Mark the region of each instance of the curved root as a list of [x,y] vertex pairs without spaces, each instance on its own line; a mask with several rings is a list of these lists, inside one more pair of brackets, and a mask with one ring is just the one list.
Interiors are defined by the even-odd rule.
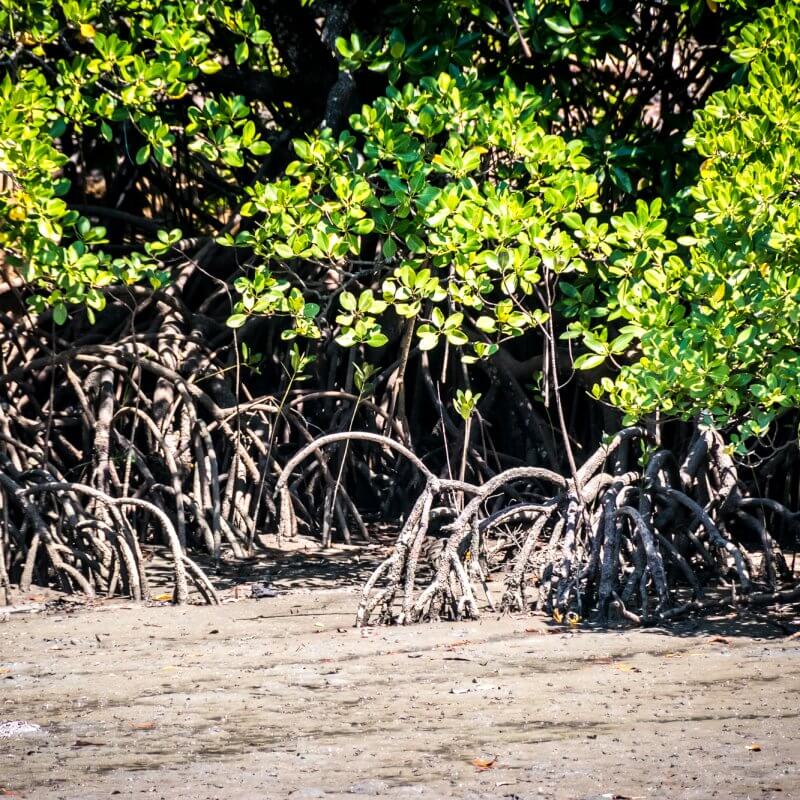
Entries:
[[[612,614],[635,624],[647,624],[714,607],[717,600],[703,600],[704,591],[712,585],[724,586],[733,574],[742,603],[751,603],[795,596],[795,590],[777,590],[775,565],[782,556],[774,539],[757,524],[764,576],[755,581],[751,564],[756,553],[748,553],[738,526],[734,537],[725,532],[746,509],[771,507],[771,501],[745,496],[731,463],[708,461],[722,450],[714,447],[714,436],[704,437],[679,472],[674,454],[662,449],[641,467],[618,455],[611,473],[603,471],[609,458],[626,439],[643,436],[641,429],[628,429],[590,457],[577,473],[583,490],[577,495],[572,481],[540,468],[512,468],[495,476],[480,487],[472,487],[472,499],[460,510],[454,505],[447,509],[456,519],[444,529],[449,535],[436,556],[433,574],[427,585],[419,586],[419,554],[439,541],[429,530],[428,516],[437,488],[430,477],[391,554],[372,575],[363,590],[356,625],[364,625],[374,621],[406,624],[423,620],[473,618],[479,615],[476,586],[483,581],[488,564],[481,565],[488,539],[516,523],[525,525],[523,535],[514,539],[500,606],[503,612],[537,609],[573,622],[592,612],[605,625]],[[491,512],[486,501],[495,493],[510,490],[514,483],[539,496],[553,485],[560,491],[546,503],[519,502]],[[699,484],[714,487],[715,492],[703,505],[693,497]],[[779,505],[771,509],[794,525],[797,516]],[[401,583],[404,589],[401,609],[394,604]],[[536,591],[533,601],[527,595],[532,583]],[[638,608],[630,607],[638,594]]]

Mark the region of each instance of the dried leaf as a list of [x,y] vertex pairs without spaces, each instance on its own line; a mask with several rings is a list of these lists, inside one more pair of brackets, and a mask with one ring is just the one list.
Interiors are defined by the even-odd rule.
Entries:
[[613,667],[618,670],[624,672],[640,672],[639,668],[626,662],[614,662]]
[[497,756],[490,759],[478,758],[474,758],[469,762],[479,771],[484,771],[492,768],[497,760]]
[[152,600],[158,602],[172,601],[174,595],[170,592],[168,593],[163,593],[152,597]]
[[148,722],[131,723],[130,727],[134,730],[151,730],[156,727],[155,723],[151,721],[146,721]]
[[458,640],[448,644],[444,646],[446,650],[451,650],[457,647],[460,647],[472,643],[472,641],[468,639],[464,639],[462,640]]
[[714,636],[709,639],[709,641],[713,643],[717,643],[728,644],[729,642],[730,641],[726,638],[722,636]]
[[754,752],[760,752],[762,749],[760,744],[756,743],[752,743],[747,746],[747,750]]

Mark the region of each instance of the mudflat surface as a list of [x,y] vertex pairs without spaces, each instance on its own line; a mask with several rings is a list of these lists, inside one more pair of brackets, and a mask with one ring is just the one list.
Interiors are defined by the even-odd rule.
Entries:
[[360,796],[395,798],[800,798],[800,639],[790,636],[798,621],[777,626],[752,618],[686,625],[671,632],[564,630],[532,617],[487,617],[477,622],[358,630],[351,628],[358,595],[347,590],[292,591],[272,599],[235,601],[218,607],[137,607],[117,601],[72,613],[15,614],[0,623],[0,796],[81,800],[114,796],[173,798],[331,798]]

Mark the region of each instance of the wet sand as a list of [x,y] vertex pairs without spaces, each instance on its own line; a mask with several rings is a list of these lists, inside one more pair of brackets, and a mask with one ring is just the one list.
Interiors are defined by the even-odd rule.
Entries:
[[357,596],[354,590],[292,590],[276,598],[233,602],[217,607],[138,607],[116,600],[93,609],[7,617],[0,625],[0,722],[29,722],[41,729],[0,739],[0,796],[81,800],[114,796],[173,798],[331,798],[360,796],[396,798],[542,798],[648,797],[661,798],[800,798],[800,639],[788,635],[800,620],[784,621],[781,628],[750,617],[684,626],[669,632],[562,630],[534,617],[488,617],[476,622],[359,630],[351,628]]

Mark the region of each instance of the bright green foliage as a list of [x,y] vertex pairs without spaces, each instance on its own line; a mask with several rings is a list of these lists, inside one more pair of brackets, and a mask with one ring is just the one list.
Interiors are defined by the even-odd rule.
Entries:
[[[350,119],[351,130],[334,139],[329,132],[293,143],[299,159],[288,166],[285,180],[253,187],[243,213],[264,215],[253,233],[239,235],[237,243],[251,245],[262,261],[254,276],[236,281],[242,299],[230,324],[241,324],[246,313],[291,315],[294,324],[284,335],[320,336],[313,321],[320,306],[306,303],[290,278],[298,263],[331,265],[341,277],[337,341],[344,346],[363,344],[378,347],[388,343],[382,319],[389,312],[415,322],[418,347],[428,351],[443,342],[468,349],[467,361],[492,355],[503,341],[548,322],[558,279],[589,273],[589,262],[605,263],[612,253],[619,274],[651,263],[654,251],[664,247],[664,220],[652,221],[645,203],[647,224],[654,227],[653,236],[640,237],[639,226],[628,230],[628,214],[607,224],[599,222],[598,183],[579,141],[548,134],[542,124],[548,117],[539,96],[511,84],[481,81],[473,72],[452,71],[395,89]],[[356,298],[346,278],[360,270],[379,286],[378,293],[367,287]]]
[[[110,283],[166,285],[171,266],[185,256],[184,242],[218,237],[249,268],[236,280],[237,304],[227,322],[235,329],[252,317],[286,317],[282,336],[355,347],[377,361],[413,327],[412,344],[421,350],[457,351],[466,362],[488,358],[513,338],[540,353],[552,335],[568,341],[575,368],[599,376],[596,390],[636,419],[656,411],[687,418],[702,412],[760,434],[777,413],[800,404],[798,224],[800,181],[800,13],[795,2],[672,0],[653,5],[649,28],[644,4],[630,0],[518,0],[512,21],[503,3],[427,0],[390,6],[355,3],[352,24],[335,45],[321,41],[315,26],[337,3],[240,1],[60,0],[0,4],[0,169],[11,186],[0,194],[2,258],[36,290],[28,302],[63,323],[72,306],[101,310]],[[130,213],[135,232],[111,239],[71,179],[94,166],[91,159],[106,160],[107,174],[119,176],[122,161],[151,195]],[[303,110],[307,87],[275,20],[282,7],[307,22],[332,76]],[[358,104],[344,132],[317,131],[337,69],[356,75]],[[731,31],[730,57],[704,64],[683,97],[683,74]],[[646,72],[651,59],[661,58],[662,28],[683,53]],[[710,85],[720,90],[697,112],[690,94]],[[292,136],[296,161],[266,158]],[[174,190],[162,215],[158,186]]]
[[237,62],[249,58],[249,43],[256,43],[260,68],[271,68],[270,38],[249,3],[240,4],[236,10],[223,1],[173,5],[147,1],[97,3],[90,0],[64,0],[60,2],[5,4],[0,8],[0,35],[6,43],[0,54],[10,60],[13,52],[17,65],[0,81],[0,170],[13,180],[13,191],[0,195],[0,215],[6,219],[0,238],[6,260],[42,293],[31,299],[36,310],[52,305],[57,323],[66,320],[68,304],[87,304],[89,308],[102,309],[105,297],[97,290],[114,282],[133,283],[147,277],[154,287],[167,281],[162,259],[181,236],[180,230],[165,231],[130,255],[112,258],[100,249],[107,233],[63,202],[71,183],[60,173],[67,160],[58,144],[63,137],[80,137],[93,131],[108,142],[120,142],[124,157],[142,166],[152,159],[164,168],[172,167],[176,136],[188,137],[188,149],[199,153],[208,162],[222,164],[221,176],[233,176],[232,170],[269,152],[269,144],[258,134],[250,110],[241,97],[220,95],[206,100],[200,107],[182,102],[200,75],[217,73],[228,56],[212,50],[210,32],[214,26],[230,32]]
[[466,422],[473,414],[481,397],[481,393],[474,393],[469,389],[464,390],[457,390],[453,404],[455,409],[461,418]]
[[700,113],[687,140],[704,158],[699,182],[690,191],[695,214],[691,235],[680,240],[690,248],[686,258],[669,258],[664,278],[655,282],[645,273],[645,281],[659,291],[636,295],[622,316],[642,328],[641,359],[624,368],[609,394],[634,417],[657,409],[689,416],[706,409],[719,421],[753,412],[745,421],[744,433],[763,434],[778,411],[800,405],[800,139],[800,9],[791,1],[761,12],[759,21],[744,28],[732,45],[732,58],[746,66],[747,80],[713,96]]

